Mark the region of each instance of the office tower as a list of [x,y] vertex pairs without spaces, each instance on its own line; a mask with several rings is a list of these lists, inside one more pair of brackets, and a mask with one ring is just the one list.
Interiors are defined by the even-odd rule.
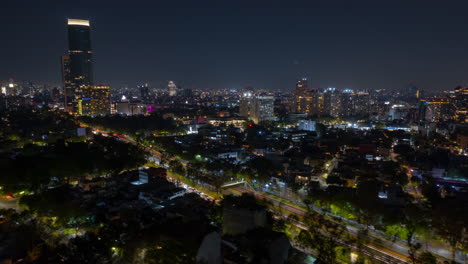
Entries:
[[68,54],[63,56],[62,57],[62,71],[64,87],[65,101],[65,110],[76,115],[78,112],[78,103],[83,97],[83,91],[85,87],[93,84],[92,63],[92,53],[90,35],[90,25],[88,20],[74,19],[68,19],[67,23],[68,33]]
[[140,92],[140,97],[142,102],[145,103],[149,103],[150,99],[149,89],[148,84],[144,84],[146,85],[142,85],[138,86],[138,88]]
[[65,111],[77,115],[103,115],[110,114],[110,87],[102,85],[98,86],[93,86],[92,48],[91,50],[90,28],[90,24],[88,20],[74,19],[68,19],[67,23],[68,31],[68,54],[62,56],[62,72],[64,87]]
[[325,94],[323,89],[315,89],[315,100],[312,108],[315,115],[316,115],[319,117],[328,116],[327,112],[326,114],[325,98]]
[[311,100],[309,97],[307,101],[308,93],[307,95],[308,89],[308,85],[306,77],[301,79],[296,82],[296,86],[294,92],[294,105],[293,110],[294,108],[296,112],[306,112],[307,106],[309,103],[307,102]]
[[239,113],[241,116],[248,117],[250,116],[251,106],[253,96],[251,92],[244,92],[241,96],[239,100]]
[[354,90],[344,89],[340,95],[339,106],[340,112],[339,116],[344,118],[349,117],[367,117],[370,113],[370,96],[368,92],[358,91],[360,92],[354,92]]
[[252,101],[250,114],[249,118],[255,123],[259,123],[265,121],[270,121],[274,120],[274,97],[272,96],[255,96]]
[[270,121],[274,119],[274,96],[261,96],[253,95],[252,93],[246,92],[241,96],[239,106],[239,114],[250,119],[255,123],[259,123],[265,121]]

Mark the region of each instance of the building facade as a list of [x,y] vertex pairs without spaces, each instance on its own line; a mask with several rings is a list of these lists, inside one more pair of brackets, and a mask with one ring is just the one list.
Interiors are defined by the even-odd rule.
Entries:
[[468,88],[464,87],[458,87],[451,91],[450,94],[450,101],[453,105],[455,113],[454,114],[454,119],[456,122],[463,123],[468,123]]
[[308,83],[306,78],[302,78],[296,82],[296,86],[294,92],[294,105],[293,110],[294,108],[296,112],[307,112],[312,99],[309,94],[308,91]]
[[269,121],[274,120],[274,96],[262,96],[254,95],[250,92],[246,92],[241,96],[239,104],[239,115],[246,117],[251,120],[255,123],[259,123],[265,121]]
[[80,114],[87,115],[107,115],[111,113],[110,90],[110,86],[100,85],[94,85],[86,88],[85,95],[86,97],[82,98],[82,102],[87,102],[86,106]]

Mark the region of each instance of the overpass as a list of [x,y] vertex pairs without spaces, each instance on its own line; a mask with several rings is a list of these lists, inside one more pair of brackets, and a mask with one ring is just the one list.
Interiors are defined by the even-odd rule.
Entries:
[[221,188],[228,188],[236,186],[245,185],[248,183],[245,181],[231,181],[233,182],[228,182],[223,184],[222,186],[221,184]]

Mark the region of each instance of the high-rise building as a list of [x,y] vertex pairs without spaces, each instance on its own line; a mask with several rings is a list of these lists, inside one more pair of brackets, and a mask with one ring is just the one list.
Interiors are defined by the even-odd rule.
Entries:
[[296,82],[296,86],[294,92],[294,105],[293,110],[294,108],[296,112],[306,112],[307,107],[309,103],[307,102],[311,100],[311,99],[306,97],[309,97],[307,93],[308,91],[308,85],[307,80],[306,78],[302,78]]
[[241,96],[239,106],[239,114],[250,119],[255,123],[259,123],[265,121],[270,121],[274,119],[274,96],[263,96],[253,95],[252,93],[246,92]]
[[240,96],[239,103],[239,114],[242,116],[246,117],[250,117],[251,106],[253,95],[251,92],[245,92]]
[[333,92],[317,88],[309,89],[308,87],[307,78],[302,79],[297,81],[296,86],[294,93],[294,111],[301,113],[305,113],[309,116],[329,116],[331,111],[334,106],[330,105],[332,104],[336,105],[333,99],[334,97]]
[[13,79],[10,78],[8,85],[6,87],[6,94],[10,96],[13,96],[18,95],[21,88],[18,83],[15,83]]
[[340,107],[340,117],[366,117],[370,112],[370,98],[369,93],[365,92],[356,92],[350,89],[346,89],[341,92],[339,103]]
[[175,83],[173,81],[169,81],[168,86],[167,85],[169,96],[176,96],[177,94],[177,87]]
[[77,114],[79,101],[82,100],[85,87],[93,84],[92,58],[92,54],[90,34],[90,24],[88,20],[74,19],[68,19],[67,23],[68,33],[68,54],[63,56],[62,57],[62,71],[64,87],[65,101],[65,110],[71,113]]
[[343,90],[340,96],[340,117],[349,117],[353,115],[353,97],[354,91],[349,89],[344,89],[346,90]]
[[255,123],[259,123],[265,121],[270,121],[274,120],[274,97],[272,96],[256,96],[253,101],[251,114],[250,119],[252,119]]
[[79,114],[88,115],[106,115],[110,114],[111,107],[110,98],[110,87],[103,85],[91,86],[86,86],[84,95],[87,97],[83,97],[81,101],[82,105],[82,113]]
[[411,103],[417,103],[423,95],[422,96],[422,91],[411,82],[410,83],[407,88],[406,86],[401,93],[403,97],[404,101]]
[[369,93],[365,92],[355,92],[353,96],[353,114],[354,116],[365,117],[370,114],[370,98]]
[[339,117],[340,103],[340,99],[338,91],[336,88],[327,88],[324,92],[323,96],[324,100],[324,109],[325,115],[333,117]]
[[445,97],[430,97],[425,99],[425,108],[424,113],[425,115],[423,120],[431,122],[443,121],[448,120],[453,118],[455,111],[453,104],[449,100],[449,98]]
[[450,91],[450,100],[452,103],[455,109],[455,115],[454,117],[455,121],[462,123],[468,123],[468,88],[464,87],[457,87],[452,91]]
[[96,86],[93,85],[93,73],[91,40],[90,35],[90,24],[88,20],[74,19],[68,19],[67,23],[68,33],[68,54],[62,56],[62,72],[64,88],[65,110],[66,111],[76,115],[103,115],[110,114],[111,105],[110,102],[110,87],[102,85]]
[[148,84],[144,84],[146,85],[142,85],[138,86],[138,88],[140,92],[140,97],[142,102],[145,103],[149,103],[150,99],[149,89]]

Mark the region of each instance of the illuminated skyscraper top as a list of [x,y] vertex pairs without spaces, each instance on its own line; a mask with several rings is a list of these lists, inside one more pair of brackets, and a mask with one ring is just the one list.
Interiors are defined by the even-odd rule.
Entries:
[[307,82],[307,78],[303,78],[299,80],[296,83],[296,91],[299,93],[303,93],[307,91],[308,86]]
[[88,20],[76,19],[68,19],[68,25],[74,25],[85,26],[89,27],[90,25],[89,21]]

